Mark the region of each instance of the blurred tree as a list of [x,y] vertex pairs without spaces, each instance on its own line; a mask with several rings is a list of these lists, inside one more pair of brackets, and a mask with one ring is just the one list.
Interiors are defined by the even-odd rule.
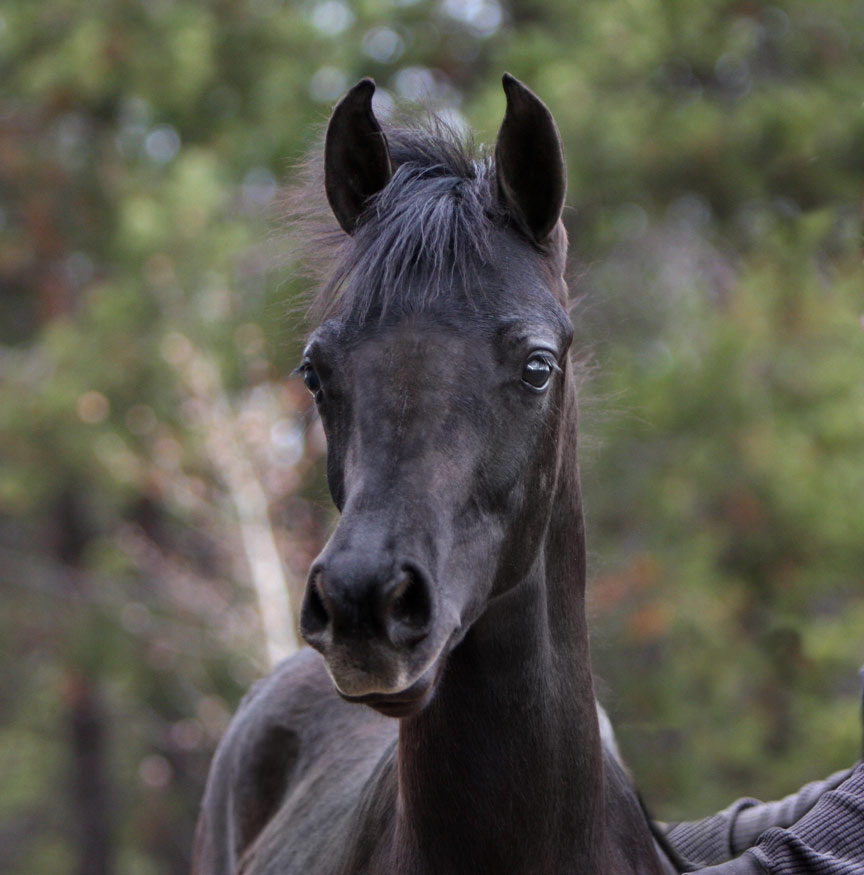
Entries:
[[320,467],[323,441],[303,388],[287,378],[299,354],[298,300],[303,287],[278,224],[278,192],[345,87],[364,74],[377,77],[379,113],[399,98],[429,101],[459,126],[468,121],[490,142],[502,117],[499,74],[507,68],[541,93],[556,113],[568,150],[578,340],[600,367],[586,388],[584,471],[594,559],[593,613],[598,666],[635,773],[665,816],[696,815],[741,793],[778,794],[856,756],[855,665],[861,660],[864,443],[859,225],[864,147],[864,3],[665,2],[533,0],[313,0],[6,2],[0,14],[0,656],[7,669],[0,680],[0,869],[25,872],[185,872],[197,804],[213,747],[244,688],[294,642],[285,588],[294,600],[330,521]]

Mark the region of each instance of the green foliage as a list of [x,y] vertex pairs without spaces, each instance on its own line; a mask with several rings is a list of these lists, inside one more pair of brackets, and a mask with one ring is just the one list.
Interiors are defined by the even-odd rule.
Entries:
[[[1,869],[50,874],[101,854],[115,872],[186,872],[193,820],[210,754],[241,693],[266,664],[248,535],[269,528],[294,598],[330,521],[319,463],[323,447],[303,390],[288,378],[300,348],[299,301],[303,288],[278,225],[278,188],[316,137],[333,101],[360,75],[373,75],[390,96],[427,97],[492,141],[503,111],[499,74],[508,69],[544,96],[558,119],[568,153],[578,343],[596,359],[596,374],[585,389],[583,465],[593,573],[591,589],[595,659],[630,762],[646,796],[664,817],[697,816],[742,794],[777,795],[853,760],[858,750],[856,666],[862,661],[864,436],[859,209],[864,161],[864,6],[859,2],[595,1],[305,0],[31,2],[7,0],[0,16],[0,657],[7,669],[0,685]],[[103,818],[100,849],[84,842],[87,811]]]
[[[638,744],[645,725],[654,726],[658,748],[642,767],[676,817],[713,806],[749,785],[768,795],[782,794],[810,773],[815,755],[824,768],[839,767],[856,757],[860,736],[854,668],[861,660],[862,644],[852,625],[864,619],[860,495],[864,474],[859,463],[864,445],[862,392],[854,364],[862,357],[859,266],[852,256],[836,263],[829,282],[811,258],[813,242],[800,224],[794,246],[785,232],[739,263],[734,292],[719,304],[702,298],[691,313],[669,311],[663,331],[668,347],[650,346],[644,355],[614,354],[621,367],[603,380],[604,389],[622,399],[631,421],[606,429],[603,451],[587,471],[588,496],[594,495],[595,541],[614,570],[601,573],[594,586],[597,625],[611,624],[610,640],[600,643],[608,685],[629,704],[627,719],[644,724],[623,732],[625,744]],[[632,673],[647,648],[656,658],[651,672]],[[671,727],[687,733],[671,742],[663,733]],[[629,542],[625,557],[619,549],[622,534]]]

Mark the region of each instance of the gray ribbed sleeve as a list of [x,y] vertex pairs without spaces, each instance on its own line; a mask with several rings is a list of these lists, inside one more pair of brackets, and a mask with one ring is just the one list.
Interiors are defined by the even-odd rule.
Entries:
[[741,809],[732,824],[731,845],[734,856],[753,846],[761,835],[767,830],[773,827],[789,827],[798,821],[813,808],[824,794],[836,788],[853,775],[853,768],[834,773],[826,780],[809,783],[796,793],[788,796],[779,801],[749,806]]
[[797,793],[777,802],[761,803],[751,799],[739,800],[718,814],[700,821],[670,825],[666,837],[696,870],[713,875],[864,875],[864,763],[852,770],[836,773],[826,780],[808,784]]
[[[727,861],[741,852],[733,846],[733,837],[736,823],[742,812],[751,808],[759,808],[763,805],[754,799],[746,798],[738,800],[721,812],[698,821],[672,824],[667,828],[666,837],[686,862],[694,869]],[[777,825],[772,820],[766,827]]]
[[864,763],[855,769],[850,777],[838,787],[824,794],[813,808],[789,829],[773,828],[762,834],[752,853],[769,875],[864,875]]

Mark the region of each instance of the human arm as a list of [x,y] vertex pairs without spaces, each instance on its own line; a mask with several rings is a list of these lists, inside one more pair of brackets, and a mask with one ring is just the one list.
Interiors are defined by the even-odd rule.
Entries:
[[694,823],[671,825],[666,833],[671,843],[697,867],[692,870],[712,875],[864,875],[864,762],[851,770],[837,773],[825,781],[810,783],[797,793],[773,803],[758,803],[753,800],[740,800],[719,814]]

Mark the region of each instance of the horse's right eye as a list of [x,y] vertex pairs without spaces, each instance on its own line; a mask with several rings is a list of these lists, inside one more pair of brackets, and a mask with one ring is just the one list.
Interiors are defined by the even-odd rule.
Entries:
[[303,369],[303,378],[306,388],[314,395],[320,392],[321,386],[321,382],[319,376],[311,365],[307,364]]
[[313,396],[316,403],[320,403],[323,399],[322,384],[320,377],[308,358],[305,358],[294,374],[301,374],[306,387]]

